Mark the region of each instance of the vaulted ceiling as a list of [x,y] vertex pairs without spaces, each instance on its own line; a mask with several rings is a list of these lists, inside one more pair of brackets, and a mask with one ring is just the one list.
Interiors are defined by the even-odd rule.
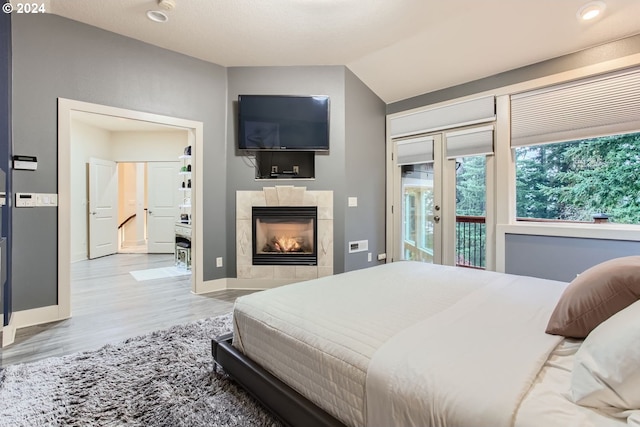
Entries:
[[[640,0],[606,0],[605,14],[589,22],[579,22],[575,13],[589,0],[168,0],[176,5],[170,10],[162,9],[157,0],[46,0],[47,11],[168,49],[225,66],[345,65],[381,98],[388,103],[481,78],[640,33]],[[164,23],[153,22],[145,16],[148,10],[163,10],[169,19]]]

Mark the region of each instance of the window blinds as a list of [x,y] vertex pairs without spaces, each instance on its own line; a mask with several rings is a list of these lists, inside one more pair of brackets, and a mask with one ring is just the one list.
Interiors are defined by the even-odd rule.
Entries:
[[461,157],[480,155],[489,155],[493,154],[494,128],[490,125],[445,133],[446,139],[446,153],[447,159],[453,159]]
[[511,147],[523,146],[591,138],[611,134],[640,131],[640,69],[632,69],[556,86],[511,96]]
[[398,137],[429,132],[474,124],[490,122],[495,120],[495,96],[489,96],[432,109],[395,117],[390,120],[390,133],[391,137]]
[[434,161],[433,147],[434,141],[433,137],[421,137],[417,138],[396,141],[397,147],[396,151],[397,157],[397,164],[400,165],[416,164],[430,162]]

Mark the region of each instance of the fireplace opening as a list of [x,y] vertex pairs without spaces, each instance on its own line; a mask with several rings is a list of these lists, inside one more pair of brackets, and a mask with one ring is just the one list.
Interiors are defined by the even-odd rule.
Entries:
[[291,207],[280,206],[276,207],[254,207],[252,208],[253,258],[253,265],[317,265],[317,207],[301,207],[297,206]]

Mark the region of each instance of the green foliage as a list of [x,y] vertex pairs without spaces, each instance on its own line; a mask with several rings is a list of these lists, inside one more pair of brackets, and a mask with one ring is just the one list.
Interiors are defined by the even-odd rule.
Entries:
[[456,166],[456,214],[461,215],[485,216],[486,211],[486,156],[474,156],[458,159]]
[[516,150],[517,179],[516,186],[516,209],[518,217],[561,219],[580,221],[592,221],[592,215],[599,213],[606,213],[612,222],[625,223],[640,223],[640,133],[603,137],[566,143],[520,148]]
[[[456,214],[463,216],[486,216],[486,156],[474,156],[457,159],[456,168]],[[458,264],[484,267],[486,256],[485,252],[486,244],[486,224],[457,222],[456,227],[456,255]]]

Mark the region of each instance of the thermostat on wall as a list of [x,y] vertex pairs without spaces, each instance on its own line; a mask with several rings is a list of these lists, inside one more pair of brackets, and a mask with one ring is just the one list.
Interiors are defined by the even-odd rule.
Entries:
[[16,170],[37,170],[37,159],[35,156],[15,155],[13,158],[13,168]]

